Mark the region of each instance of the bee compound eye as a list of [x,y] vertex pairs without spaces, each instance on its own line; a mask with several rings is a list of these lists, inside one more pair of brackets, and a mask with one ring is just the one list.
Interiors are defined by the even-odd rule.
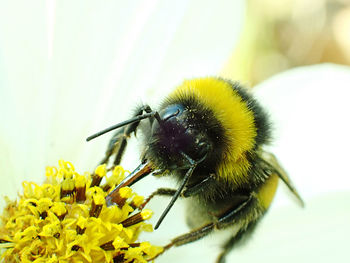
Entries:
[[173,117],[175,117],[182,113],[184,111],[184,107],[182,105],[178,104],[174,104],[167,107],[160,112],[161,119],[164,121],[166,121],[172,118]]

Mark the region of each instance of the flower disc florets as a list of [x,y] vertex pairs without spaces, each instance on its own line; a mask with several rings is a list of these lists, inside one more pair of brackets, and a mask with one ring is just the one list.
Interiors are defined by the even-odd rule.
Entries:
[[108,173],[105,164],[97,167],[94,174],[86,173],[82,175],[77,173],[71,162],[59,161],[59,167],[47,167],[46,172],[46,180],[44,184],[38,185],[32,182],[23,182],[23,194],[19,196],[18,201],[11,201],[6,197],[7,205],[1,217],[0,234],[0,254],[4,262],[122,262],[145,262],[162,252],[163,248],[152,245],[148,242],[136,242],[141,231],[153,231],[152,225],[143,222],[151,217],[152,212],[146,209],[137,211],[143,202],[143,197],[136,194],[128,187],[124,187],[119,190],[120,198],[115,206],[106,207],[105,196],[124,178],[125,170],[118,166]]

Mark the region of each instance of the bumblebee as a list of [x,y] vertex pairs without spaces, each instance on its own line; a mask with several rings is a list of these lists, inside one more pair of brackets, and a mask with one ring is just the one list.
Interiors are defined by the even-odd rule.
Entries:
[[271,126],[266,113],[254,98],[236,82],[212,77],[189,80],[185,81],[164,100],[158,111],[154,111],[147,104],[138,108],[133,118],[113,126],[87,138],[89,140],[114,129],[120,128],[111,139],[104,158],[101,163],[107,163],[112,155],[115,155],[113,166],[119,164],[127,145],[127,139],[141,127],[144,135],[144,139],[140,165],[115,188],[106,198],[107,205],[113,205],[121,187],[130,186],[150,174],[159,176],[168,175],[175,177],[180,185],[177,189],[161,188],[157,190],[144,202],[143,207],[155,196],[159,195],[172,197],[170,202],[160,217],[154,229],[157,229],[179,196],[187,199],[187,222],[192,230],[171,240],[164,250],[199,240],[218,228],[232,231],[232,236],[223,246],[217,262],[225,262],[225,257],[231,249],[253,230],[270,205],[276,192],[279,178],[283,181],[303,206],[303,202],[285,171],[281,168],[273,154],[264,151],[264,146],[271,141]]

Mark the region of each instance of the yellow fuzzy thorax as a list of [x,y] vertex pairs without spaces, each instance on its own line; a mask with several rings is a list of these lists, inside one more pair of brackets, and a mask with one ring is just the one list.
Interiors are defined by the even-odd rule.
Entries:
[[247,181],[246,175],[250,166],[245,154],[253,149],[257,132],[254,122],[254,115],[247,105],[229,83],[223,80],[208,77],[184,81],[182,85],[177,88],[170,96],[170,98],[182,98],[192,96],[198,99],[201,103],[212,111],[214,115],[224,128],[225,136],[228,140],[227,150],[224,154],[223,159],[217,171],[217,176],[229,182],[239,185]]

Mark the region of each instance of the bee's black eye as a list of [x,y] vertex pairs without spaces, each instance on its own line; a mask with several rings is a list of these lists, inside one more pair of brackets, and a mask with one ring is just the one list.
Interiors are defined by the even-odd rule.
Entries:
[[184,110],[184,109],[183,105],[178,104],[174,104],[169,106],[160,112],[160,116],[163,121],[166,121],[171,118],[176,116],[181,115]]

